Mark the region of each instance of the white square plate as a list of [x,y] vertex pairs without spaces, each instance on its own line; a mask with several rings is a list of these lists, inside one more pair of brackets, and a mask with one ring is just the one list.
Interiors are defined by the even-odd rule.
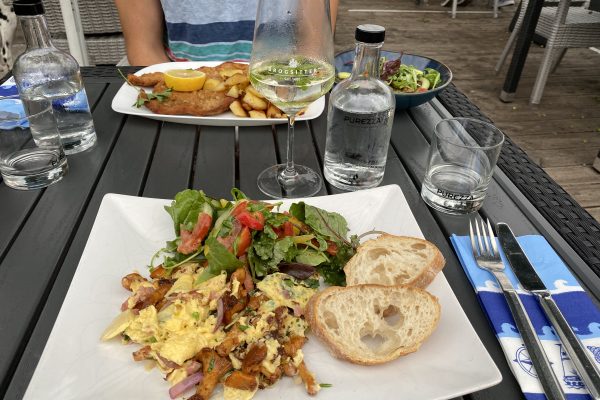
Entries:
[[[145,268],[154,252],[173,236],[172,221],[162,207],[171,201],[109,194],[104,198],[72,282],[25,397],[31,400],[54,399],[142,399],[147,400],[168,398],[168,386],[157,369],[147,371],[142,363],[133,362],[131,354],[139,345],[122,345],[117,338],[109,342],[100,342],[101,333],[118,313],[127,293],[120,285],[121,277],[136,269],[147,275]],[[452,398],[500,383],[501,375],[465,315],[443,274],[439,275],[427,289],[439,298],[442,311],[438,328],[417,352],[380,366],[359,366],[333,358],[319,340],[312,337],[303,349],[307,365],[316,375],[319,382],[332,384],[332,388],[323,388],[315,399],[396,399],[427,400]],[[423,237],[399,186],[393,185],[358,192],[305,199],[306,203],[341,213],[348,221],[352,234],[375,229],[395,234]],[[257,393],[255,399],[307,399],[304,386],[284,377],[271,388]]]
[[[243,118],[235,116],[232,112],[226,112],[218,115],[202,117],[185,115],[178,115],[156,114],[143,106],[139,108],[133,105],[137,99],[138,95],[138,90],[125,82],[112,100],[112,109],[117,112],[127,114],[145,117],[158,120],[187,124],[218,126],[258,126],[287,123],[287,119],[283,118]],[[173,69],[194,69],[203,66],[216,66],[222,63],[220,60],[216,62],[175,62],[163,63],[150,66],[144,68],[135,73],[135,75],[140,75],[153,72],[162,72]],[[310,120],[319,117],[324,109],[325,101],[323,96],[310,105],[302,116],[297,117],[296,121]]]

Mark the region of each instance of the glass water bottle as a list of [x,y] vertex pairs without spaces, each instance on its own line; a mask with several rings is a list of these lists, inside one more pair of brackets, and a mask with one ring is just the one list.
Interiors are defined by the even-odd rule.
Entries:
[[326,180],[335,187],[346,190],[356,190],[374,187],[381,183],[384,173],[395,108],[395,97],[391,88],[379,79],[380,71],[380,52],[385,36],[385,30],[382,26],[368,24],[358,26],[355,33],[356,44],[354,65],[350,77],[340,83],[332,90],[329,100],[329,105],[324,167],[324,175]]
[[[51,103],[65,153],[70,154],[78,153],[91,147],[96,143],[96,134],[86,93],[83,84],[78,63],[72,56],[54,47],[51,41],[44,14],[44,8],[41,0],[15,0],[13,6],[22,28],[27,46],[26,51],[17,58],[14,65],[13,72],[18,90],[28,115],[34,114]],[[36,138],[35,130],[40,128],[32,120],[31,128]]]

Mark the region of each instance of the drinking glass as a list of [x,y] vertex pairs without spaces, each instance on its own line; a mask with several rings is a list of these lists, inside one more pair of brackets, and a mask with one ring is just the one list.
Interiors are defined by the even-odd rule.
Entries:
[[[0,98],[0,173],[5,184],[12,188],[24,190],[41,188],[57,182],[62,179],[67,170],[67,161],[64,153],[52,108],[49,103],[35,108],[30,107],[28,111],[29,116],[26,117],[22,102],[18,96]],[[31,129],[29,125],[35,125],[36,129]]]
[[429,163],[422,186],[421,195],[424,201],[433,208],[449,214],[465,214],[477,211],[482,204],[504,141],[504,136],[498,128],[486,122],[469,118],[454,118],[440,121],[436,126],[429,153]]
[[294,163],[294,124],[297,113],[322,96],[330,90],[334,82],[333,51],[333,41],[328,0],[259,0],[255,26],[253,47],[249,70],[251,83],[261,94],[287,114],[288,124],[286,163],[273,166],[266,169],[258,177],[258,187],[266,195],[275,198],[283,197],[288,198],[307,197],[316,194],[320,189],[322,182],[319,174],[308,167]]

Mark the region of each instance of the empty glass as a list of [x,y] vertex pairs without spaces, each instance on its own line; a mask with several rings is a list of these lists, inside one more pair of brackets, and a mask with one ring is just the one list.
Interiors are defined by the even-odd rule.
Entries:
[[[45,187],[62,179],[67,170],[67,160],[60,139],[55,118],[49,103],[44,106],[34,110],[29,110],[29,117],[25,116],[22,102],[18,96],[0,98],[0,170],[4,183],[10,187],[23,190],[40,188]],[[33,123],[37,128],[34,134],[28,126]]]
[[429,154],[429,162],[422,187],[421,195],[424,201],[433,208],[451,214],[464,214],[476,211],[481,207],[499,155],[504,141],[504,136],[498,128],[491,124],[479,120],[468,118],[454,118],[440,121],[436,126]]

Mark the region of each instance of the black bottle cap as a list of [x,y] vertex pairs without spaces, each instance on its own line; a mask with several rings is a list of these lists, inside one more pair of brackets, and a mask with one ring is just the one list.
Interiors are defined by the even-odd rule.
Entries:
[[383,43],[385,36],[385,28],[381,26],[372,24],[365,24],[357,26],[355,33],[355,40],[365,43]]
[[14,11],[17,16],[29,16],[40,15],[44,14],[44,8],[42,0],[14,0],[13,5]]

